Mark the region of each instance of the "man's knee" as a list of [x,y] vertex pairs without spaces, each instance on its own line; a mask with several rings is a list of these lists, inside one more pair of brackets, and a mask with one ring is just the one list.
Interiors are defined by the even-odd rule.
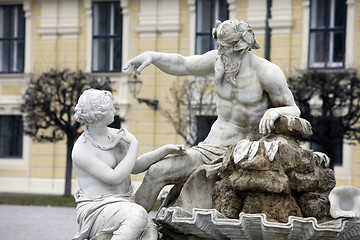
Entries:
[[164,181],[163,175],[164,177],[164,171],[160,164],[153,164],[155,165],[151,165],[147,171],[145,176],[144,181],[147,181],[153,184],[159,184]]

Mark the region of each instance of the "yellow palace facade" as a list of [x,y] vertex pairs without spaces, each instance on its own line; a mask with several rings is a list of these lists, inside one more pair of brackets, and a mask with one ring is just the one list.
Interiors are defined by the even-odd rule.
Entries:
[[[280,67],[287,77],[296,76],[298,70],[312,68],[360,68],[360,0],[158,0],[123,0],[119,1],[85,0],[0,0],[0,192],[17,192],[55,194],[63,194],[64,185],[66,154],[65,141],[56,143],[38,143],[22,133],[22,115],[21,110],[22,96],[32,75],[44,72],[52,68],[63,69],[81,70],[96,78],[108,77],[113,82],[114,98],[117,111],[117,124],[128,129],[137,137],[140,147],[140,155],[168,143],[183,144],[185,140],[178,135],[170,121],[164,116],[163,111],[170,108],[169,100],[171,87],[191,78],[170,76],[153,67],[146,68],[140,76],[144,86],[136,96],[139,98],[158,101],[158,109],[154,109],[151,105],[141,103],[128,92],[128,80],[132,78],[121,69],[129,59],[145,51],[156,51],[178,53],[185,55],[201,54],[216,47],[211,38],[211,31],[216,19],[241,19],[249,23],[253,28],[261,48],[252,53],[269,59]],[[338,186],[349,185],[360,187],[360,146],[344,144],[340,145],[341,152],[335,171]],[[144,175],[137,175],[132,177],[136,185]],[[324,31],[318,28],[322,20],[327,24]],[[77,188],[76,180],[73,180],[73,193]]]

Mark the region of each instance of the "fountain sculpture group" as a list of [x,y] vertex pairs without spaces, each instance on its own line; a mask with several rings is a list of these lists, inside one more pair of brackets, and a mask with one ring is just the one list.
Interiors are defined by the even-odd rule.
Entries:
[[[300,147],[298,139],[312,136],[310,123],[300,117],[300,112],[288,87],[283,73],[276,65],[249,52],[259,48],[254,32],[247,23],[237,20],[228,20],[223,22],[217,21],[212,35],[220,48],[201,55],[185,57],[177,54],[146,52],[130,60],[125,68],[138,74],[151,63],[166,73],[179,76],[190,75],[215,75],[216,104],[218,117],[205,140],[196,146],[185,150],[183,146],[167,145],[137,158],[138,145],[135,137],[125,129],[115,130],[107,127],[114,119],[114,110],[111,93],[93,89],[84,92],[75,109],[75,119],[85,125],[84,131],[75,144],[72,155],[80,189],[75,195],[77,204],[79,231],[73,239],[111,240],[130,239],[290,239],[349,239],[360,235],[360,190],[352,187],[336,188],[328,195],[335,186],[334,172],[329,167],[329,159],[325,154]],[[162,204],[155,221],[148,218],[147,211],[151,210],[162,188],[170,184],[175,184]],[[147,171],[141,186],[133,197],[130,174]]]

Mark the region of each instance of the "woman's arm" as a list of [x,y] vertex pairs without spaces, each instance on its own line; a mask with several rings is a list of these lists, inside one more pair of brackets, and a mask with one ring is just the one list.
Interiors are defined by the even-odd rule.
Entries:
[[121,162],[113,169],[102,160],[89,149],[85,148],[86,145],[81,145],[75,146],[72,153],[72,157],[76,166],[86,172],[90,175],[108,184],[120,184],[129,177],[131,173],[134,168],[137,157],[138,151],[138,145],[137,141],[134,136],[126,131],[122,139],[129,143],[129,147],[125,156]]
[[138,158],[135,164],[135,166],[132,172],[133,174],[137,174],[145,171],[153,164],[157,162],[162,159],[169,154],[183,154],[187,153],[183,145],[175,145],[169,144],[147,153],[143,155]]

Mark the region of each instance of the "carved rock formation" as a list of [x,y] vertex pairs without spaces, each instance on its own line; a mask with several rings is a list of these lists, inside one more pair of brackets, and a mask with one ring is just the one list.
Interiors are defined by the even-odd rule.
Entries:
[[275,134],[268,135],[258,141],[242,140],[235,147],[233,151],[224,161],[219,174],[221,180],[216,183],[213,199],[213,207],[229,218],[238,218],[240,212],[249,213],[265,213],[270,221],[287,223],[289,216],[308,217],[315,217],[321,222],[331,219],[329,211],[330,207],[327,192],[335,187],[335,179],[333,171],[328,166],[329,160],[326,155],[302,148],[294,137],[303,137],[312,135],[310,124],[305,119],[283,116],[275,124]]

